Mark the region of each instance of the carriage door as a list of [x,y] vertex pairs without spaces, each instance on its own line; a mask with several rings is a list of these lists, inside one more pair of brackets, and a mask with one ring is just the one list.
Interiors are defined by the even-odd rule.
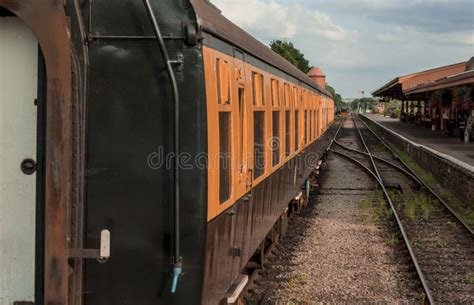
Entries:
[[35,302],[35,276],[42,272],[35,271],[36,266],[35,259],[39,261],[41,250],[36,250],[35,239],[41,238],[39,233],[36,237],[36,215],[41,215],[36,206],[42,188],[37,186],[37,152],[37,131],[38,113],[43,112],[38,109],[38,43],[32,32],[23,24],[19,18],[12,16],[0,16],[0,304],[14,304],[14,302]]
[[238,137],[238,151],[237,155],[239,175],[237,181],[239,181],[239,192],[242,188],[245,192],[250,191],[252,175],[249,166],[249,155],[248,151],[249,147],[248,143],[249,139],[248,135],[249,131],[248,125],[249,125],[248,115],[249,107],[247,104],[249,99],[246,98],[247,94],[245,84],[245,62],[244,55],[241,51],[234,49],[234,69],[235,79],[233,88],[235,88],[234,91],[237,110],[236,112],[238,117],[237,120],[238,125],[236,130],[239,130]]
[[[234,107],[237,119],[238,141],[236,147],[238,147],[237,157],[238,161],[238,190],[239,194],[248,194],[251,190],[252,171],[249,167],[249,155],[248,151],[249,147],[249,117],[248,113],[251,108],[249,106],[248,89],[245,85],[246,81],[245,68],[245,58],[243,53],[239,50],[234,49],[234,68],[235,74],[233,86],[235,100]],[[245,229],[242,222],[237,221],[233,216],[233,247],[237,252],[234,256],[232,264],[232,271],[231,278],[235,279],[240,272],[241,256],[237,253],[242,250],[244,234]]]

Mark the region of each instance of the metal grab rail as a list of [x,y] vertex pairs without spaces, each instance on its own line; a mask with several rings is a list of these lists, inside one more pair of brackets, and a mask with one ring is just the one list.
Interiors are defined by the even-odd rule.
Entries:
[[143,0],[147,12],[152,23],[153,29],[160,48],[163,59],[165,63],[167,72],[169,76],[173,94],[174,110],[174,137],[173,142],[175,158],[174,161],[174,239],[173,267],[173,276],[171,292],[175,294],[178,280],[182,272],[183,259],[180,254],[180,217],[179,180],[179,110],[180,108],[179,95],[176,78],[173,69],[172,64],[179,63],[181,62],[174,60],[170,60],[167,49],[152,7],[149,0]]

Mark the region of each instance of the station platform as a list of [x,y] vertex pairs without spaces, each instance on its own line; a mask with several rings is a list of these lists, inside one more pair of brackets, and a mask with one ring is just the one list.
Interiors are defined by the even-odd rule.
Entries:
[[408,123],[401,122],[396,118],[385,117],[377,114],[365,114],[366,117],[380,124],[391,131],[401,136],[418,145],[421,145],[431,149],[434,152],[446,158],[471,171],[474,169],[474,142],[466,143],[462,142],[458,137],[454,138],[448,137],[439,131],[433,131],[423,127]]

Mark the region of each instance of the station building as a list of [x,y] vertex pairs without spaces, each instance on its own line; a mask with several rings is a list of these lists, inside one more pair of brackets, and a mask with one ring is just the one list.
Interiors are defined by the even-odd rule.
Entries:
[[376,97],[380,97],[387,101],[391,99],[402,100],[400,116],[400,121],[411,123],[435,130],[441,130],[454,137],[463,137],[465,128],[471,129],[471,141],[473,138],[474,128],[473,124],[474,118],[474,56],[468,61],[396,77],[372,93]]

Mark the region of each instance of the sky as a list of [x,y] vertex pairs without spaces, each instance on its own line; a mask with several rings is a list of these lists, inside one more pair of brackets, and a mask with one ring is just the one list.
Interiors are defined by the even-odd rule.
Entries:
[[222,12],[222,14],[267,45],[273,39],[288,39],[305,54],[311,65],[321,67],[327,77],[327,82],[332,86],[345,98],[356,98],[362,96],[360,92],[364,91],[366,96],[390,80],[397,76],[441,66],[466,61],[474,55],[474,0],[211,0]]

